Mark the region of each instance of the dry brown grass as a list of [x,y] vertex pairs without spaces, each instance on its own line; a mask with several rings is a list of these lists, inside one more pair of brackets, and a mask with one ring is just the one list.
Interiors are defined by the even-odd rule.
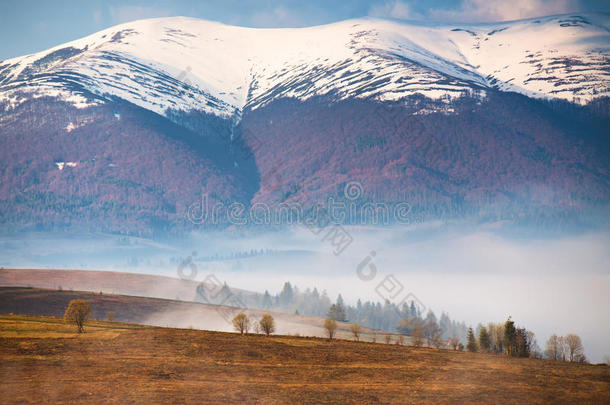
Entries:
[[501,356],[402,346],[282,336],[269,337],[180,329],[157,328],[105,322],[91,322],[86,325],[84,334],[77,334],[74,328],[55,318],[31,317],[0,315],[0,402],[5,403],[235,403],[397,403],[486,403],[580,403],[601,404],[610,402],[610,367],[561,363],[530,359],[514,359]]

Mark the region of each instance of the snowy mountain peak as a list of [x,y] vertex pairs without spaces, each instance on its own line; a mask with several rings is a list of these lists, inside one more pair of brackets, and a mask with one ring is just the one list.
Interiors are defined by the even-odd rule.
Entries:
[[0,62],[0,102],[9,108],[27,97],[56,96],[81,107],[118,97],[163,115],[172,110],[197,110],[224,116],[238,114],[245,108],[255,109],[275,99],[289,97],[303,100],[318,95],[331,95],[339,99],[354,97],[384,100],[398,100],[417,93],[435,99],[445,99],[475,92],[482,95],[487,88],[518,92],[533,97],[559,98],[583,104],[595,98],[610,95],[610,18],[603,14],[556,16],[495,24],[457,25],[427,25],[369,18],[345,21],[322,26],[296,29],[259,29],[236,27],[203,20],[180,17],[144,20],[118,25],[81,39],[38,53]]

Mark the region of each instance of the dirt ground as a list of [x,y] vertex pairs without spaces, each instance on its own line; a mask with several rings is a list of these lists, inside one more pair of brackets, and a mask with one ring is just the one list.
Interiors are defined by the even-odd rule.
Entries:
[[610,367],[603,365],[580,365],[532,359],[516,359],[495,355],[342,340],[328,341],[324,339],[287,336],[238,335],[230,333],[150,327],[93,321],[87,325],[83,334],[75,334],[75,328],[56,318],[1,315],[0,320],[0,403],[242,403],[265,404],[288,403],[362,403],[429,404],[457,403],[506,404],[578,403],[599,404],[610,403]]

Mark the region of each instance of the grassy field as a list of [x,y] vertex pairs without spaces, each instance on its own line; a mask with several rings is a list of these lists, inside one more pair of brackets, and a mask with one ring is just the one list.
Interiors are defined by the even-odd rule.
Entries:
[[287,403],[430,403],[520,403],[579,403],[602,404],[610,402],[610,367],[559,363],[544,360],[507,358],[503,356],[339,340],[330,342],[324,339],[281,336],[240,335],[229,333],[152,327],[95,321],[87,324],[83,334],[75,334],[75,328],[56,318],[1,315],[0,320],[0,403],[255,403],[264,404]]

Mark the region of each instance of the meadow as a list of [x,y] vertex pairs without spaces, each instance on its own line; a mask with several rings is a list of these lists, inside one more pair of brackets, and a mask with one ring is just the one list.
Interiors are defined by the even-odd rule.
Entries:
[[0,321],[0,403],[252,403],[265,404],[288,403],[386,403],[395,404],[418,403],[431,404],[460,403],[601,404],[610,402],[610,367],[603,365],[570,364],[536,359],[509,358],[505,356],[390,344],[289,336],[240,335],[233,333],[154,327],[112,322],[89,321],[82,334],[59,318],[2,314]]

